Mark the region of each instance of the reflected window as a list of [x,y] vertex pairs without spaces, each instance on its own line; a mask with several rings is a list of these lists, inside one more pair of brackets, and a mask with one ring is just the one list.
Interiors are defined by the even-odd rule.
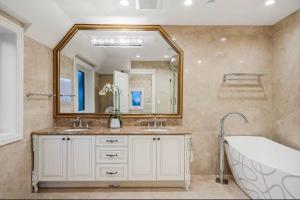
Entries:
[[142,92],[140,91],[132,91],[132,95],[131,93],[132,97],[132,106],[141,106],[141,102]]
[[84,72],[79,70],[80,71],[77,71],[78,90],[78,111],[84,111],[85,109],[85,74]]
[[144,95],[143,93],[143,89],[131,89],[130,94],[130,109],[133,110],[142,110],[144,109],[143,104],[144,104],[143,99],[144,98],[143,95]]
[[66,103],[70,104],[72,100],[71,96],[72,88],[72,80],[67,78],[60,78],[60,99],[62,103]]

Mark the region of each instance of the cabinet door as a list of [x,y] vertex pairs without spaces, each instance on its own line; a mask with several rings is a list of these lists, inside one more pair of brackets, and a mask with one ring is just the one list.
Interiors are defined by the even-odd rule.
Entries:
[[156,180],[156,143],[155,136],[130,136],[129,139],[129,173],[129,180],[143,180],[145,181]]
[[64,136],[39,136],[39,144],[38,157],[39,161],[38,174],[38,180],[41,181],[66,181],[67,177],[67,168],[66,170],[67,162],[67,148],[66,137]]
[[158,136],[157,145],[157,180],[184,180],[184,161],[185,163],[184,154],[184,136],[167,136],[163,135],[165,136]]
[[94,180],[95,178],[95,137],[93,136],[68,136],[68,181],[81,181]]

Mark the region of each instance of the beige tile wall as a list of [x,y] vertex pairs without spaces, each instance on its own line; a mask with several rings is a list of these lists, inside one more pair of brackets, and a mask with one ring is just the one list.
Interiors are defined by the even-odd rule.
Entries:
[[[213,174],[216,172],[217,154],[217,142],[220,126],[219,121],[222,116],[231,111],[239,111],[245,114],[248,118],[250,122],[246,126],[240,118],[233,116],[227,120],[226,128],[227,134],[237,135],[241,134],[248,135],[260,135],[272,137],[272,27],[220,27],[188,26],[184,27],[180,26],[164,26],[165,29],[181,48],[184,52],[184,90],[183,125],[188,128],[193,132],[193,147],[195,160],[192,166],[192,174]],[[240,82],[235,84],[236,88],[241,87],[244,91],[240,92],[235,89],[226,90],[226,85],[222,84],[222,78],[224,73],[231,73],[234,72],[266,73],[262,80],[264,88],[264,98],[255,98],[261,94],[261,91],[252,91],[252,87],[245,86]],[[227,38],[226,42],[221,41],[222,37]]]
[[[31,146],[30,133],[35,130],[53,126],[52,109],[52,99],[49,100],[47,97],[32,97],[29,99],[24,96],[24,139],[21,141],[6,145],[0,147],[0,194],[5,192],[6,193],[15,192],[13,193],[31,192],[31,164],[32,160],[31,155]],[[52,93],[52,50],[40,44],[29,38],[25,38],[24,73],[24,93],[30,92],[39,93]]]
[[281,143],[300,150],[300,10],[278,23],[274,27],[274,34],[273,41],[274,39],[273,80],[273,98],[274,120],[274,133],[276,137]]

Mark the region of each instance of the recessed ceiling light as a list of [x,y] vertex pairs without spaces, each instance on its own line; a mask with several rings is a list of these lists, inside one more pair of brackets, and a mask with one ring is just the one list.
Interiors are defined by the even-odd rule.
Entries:
[[275,4],[275,0],[266,0],[265,2],[265,6],[270,6],[274,4]]
[[136,55],[136,58],[140,58],[140,55]]
[[129,5],[129,1],[127,0],[121,0],[120,3],[122,6],[128,6]]
[[223,37],[219,40],[222,42],[226,42],[227,40],[227,38],[225,37]]
[[197,62],[198,64],[202,64],[202,60],[198,60]]
[[193,3],[193,1],[191,0],[185,0],[184,3],[185,6],[191,6]]
[[214,0],[208,0],[207,2],[208,4],[212,3],[216,3],[216,1]]

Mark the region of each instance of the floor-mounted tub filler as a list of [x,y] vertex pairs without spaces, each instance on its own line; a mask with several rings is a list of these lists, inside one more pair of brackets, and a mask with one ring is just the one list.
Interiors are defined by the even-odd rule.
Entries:
[[236,181],[243,191],[252,199],[300,199],[300,151],[295,150],[277,143],[264,137],[244,136],[230,136],[225,138],[225,147],[230,167]]

